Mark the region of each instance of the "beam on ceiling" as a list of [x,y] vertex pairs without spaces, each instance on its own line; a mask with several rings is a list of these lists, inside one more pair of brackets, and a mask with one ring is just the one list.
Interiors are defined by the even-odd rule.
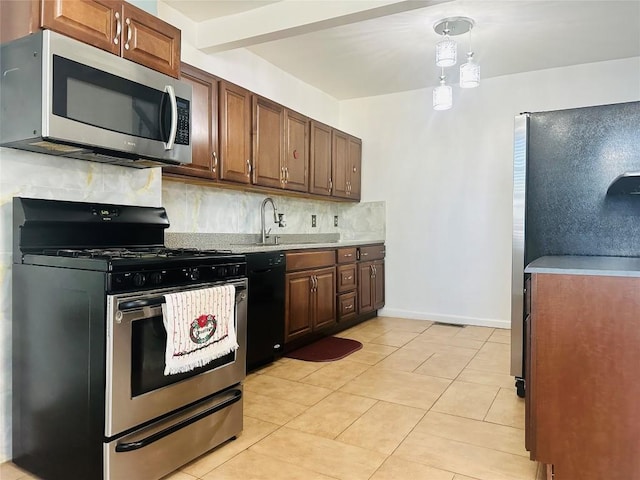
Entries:
[[197,48],[208,54],[239,48],[245,48],[258,44],[300,35],[380,17],[448,2],[453,0],[368,0],[346,1],[310,0],[284,0],[255,9],[233,15],[211,19],[197,24]]

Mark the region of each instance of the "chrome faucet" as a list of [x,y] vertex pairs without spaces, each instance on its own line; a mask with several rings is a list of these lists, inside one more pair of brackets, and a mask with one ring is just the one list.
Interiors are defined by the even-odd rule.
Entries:
[[271,197],[266,197],[263,201],[261,205],[261,243],[265,244],[268,237],[268,232],[266,231],[265,220],[265,210],[267,203],[271,203],[272,207],[273,207],[274,223],[281,225],[281,222],[278,217],[276,205]]

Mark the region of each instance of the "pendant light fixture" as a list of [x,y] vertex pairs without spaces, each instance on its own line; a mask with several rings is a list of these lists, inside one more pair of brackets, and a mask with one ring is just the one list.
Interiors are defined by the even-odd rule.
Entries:
[[433,90],[433,106],[434,110],[447,110],[451,108],[453,103],[453,95],[451,86],[446,85],[446,78],[443,70],[440,79],[440,85]]
[[469,30],[469,49],[467,55],[467,62],[460,66],[460,88],[474,88],[480,85],[480,66],[474,61],[473,56],[474,54],[471,48],[471,27]]
[[467,56],[467,62],[460,66],[460,86],[463,88],[471,88],[479,86],[480,74],[480,66],[474,61],[471,46],[470,30],[474,27],[475,23],[471,18],[465,17],[449,17],[441,20],[436,23],[433,28],[438,35],[442,35],[442,39],[436,44],[436,65],[441,68],[440,85],[433,90],[433,106],[434,110],[447,110],[452,107],[453,99],[452,87],[446,84],[446,77],[444,74],[444,67],[449,67],[455,65],[457,61],[457,44],[451,37],[469,32],[469,50]]
[[436,45],[436,65],[439,67],[449,67],[455,65],[457,61],[457,44],[449,35],[450,31],[445,21],[445,25],[442,32],[443,38]]

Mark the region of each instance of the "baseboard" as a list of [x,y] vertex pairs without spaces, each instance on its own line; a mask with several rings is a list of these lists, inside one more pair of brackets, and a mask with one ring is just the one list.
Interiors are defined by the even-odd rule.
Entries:
[[489,327],[495,328],[510,329],[511,327],[510,321],[506,320],[491,319],[476,317],[469,317],[450,315],[434,314],[395,309],[384,308],[378,311],[378,315],[382,316],[431,321],[438,322]]

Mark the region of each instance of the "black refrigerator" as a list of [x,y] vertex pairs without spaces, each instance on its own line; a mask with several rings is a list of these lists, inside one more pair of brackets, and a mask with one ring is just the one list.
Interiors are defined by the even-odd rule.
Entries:
[[524,396],[526,382],[524,378],[525,344],[524,333],[528,319],[524,318],[525,278],[524,267],[537,258],[547,255],[587,255],[640,257],[640,101],[545,112],[525,113],[516,117],[514,140],[512,275],[511,304],[511,374],[515,377],[518,396]]

